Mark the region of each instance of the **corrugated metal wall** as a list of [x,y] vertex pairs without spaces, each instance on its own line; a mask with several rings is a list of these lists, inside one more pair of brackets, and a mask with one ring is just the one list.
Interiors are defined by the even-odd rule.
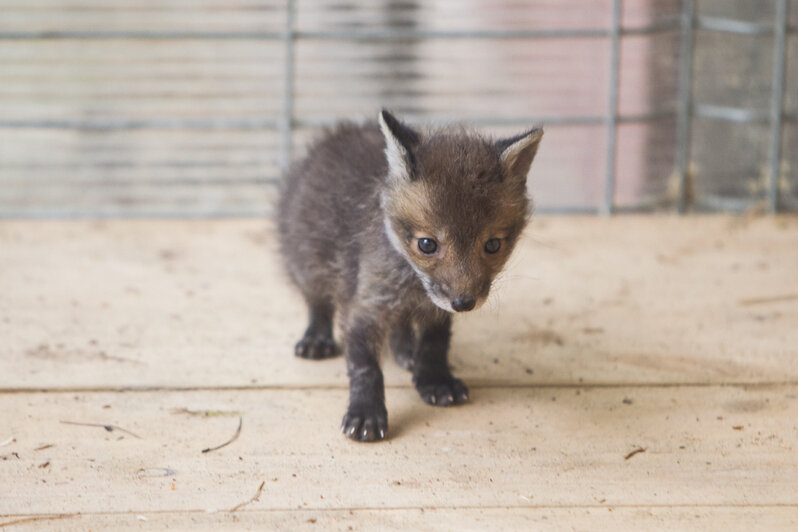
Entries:
[[[195,216],[260,215],[269,212],[289,147],[296,158],[321,125],[343,118],[370,119],[384,105],[416,121],[472,121],[497,134],[510,134],[538,121],[548,125],[546,143],[533,172],[531,186],[539,209],[595,212],[612,209],[675,208],[679,199],[677,157],[682,2],[678,0],[497,0],[371,1],[267,0],[0,0],[0,216]],[[761,24],[762,31],[752,36],[695,30],[692,101],[749,109],[756,114],[753,125],[699,115],[691,119],[690,165],[685,194],[697,208],[745,208],[767,197],[774,20],[778,1],[699,0],[696,16],[732,18]],[[787,71],[780,205],[792,209],[798,202],[796,107],[798,101],[797,42],[795,35],[787,39]],[[620,6],[617,81],[613,76],[613,11]],[[798,23],[794,5],[790,25]]]

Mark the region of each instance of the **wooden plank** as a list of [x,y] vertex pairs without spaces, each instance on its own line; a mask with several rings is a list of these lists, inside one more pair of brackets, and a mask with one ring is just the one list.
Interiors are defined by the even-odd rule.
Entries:
[[[488,0],[471,0],[467,8],[456,0],[438,0],[431,2],[384,4],[363,1],[350,3],[343,9],[340,4],[331,4],[322,0],[303,0],[298,11],[298,25],[300,29],[319,30],[359,28],[406,27],[417,27],[434,30],[451,30],[532,29],[566,28],[570,29],[605,28],[609,25],[610,9],[610,0],[587,2],[583,0],[563,0],[556,2],[533,3],[525,2],[508,2],[498,5]],[[590,7],[590,20],[586,21],[582,14]]]
[[[182,0],[155,1],[116,0],[111,6],[101,0],[73,0],[68,2],[49,0],[2,0],[0,4],[7,15],[2,21],[8,29],[27,30],[64,30],[108,28],[113,30],[190,29],[241,31],[276,30],[280,27],[284,2],[277,0],[196,1]],[[531,4],[516,2],[497,6],[487,0],[472,1],[465,10],[462,3],[450,0],[431,3],[408,3],[386,4],[361,1],[344,4],[304,0],[298,4],[298,27],[303,30],[320,30],[362,28],[406,27],[416,25],[426,29],[445,30],[518,29],[564,27],[573,29],[586,27],[584,17],[579,16],[587,7],[585,0],[562,0],[556,3]],[[605,28],[609,22],[609,0],[589,3],[595,14],[587,28]]]
[[[555,40],[536,41],[533,47],[524,39],[494,41],[438,40],[420,41],[410,49],[403,43],[384,43],[338,42],[332,47],[326,41],[299,40],[296,47],[297,115],[318,118],[351,116],[362,111],[366,105],[377,109],[381,104],[398,105],[433,115],[453,116],[463,120],[486,116],[485,97],[498,94],[502,96],[491,102],[489,114],[493,117],[576,115],[602,115],[603,91],[596,86],[596,66],[606,59],[606,47],[597,45],[600,40],[582,40],[570,42],[568,48],[568,75],[562,75],[562,43]],[[375,65],[378,74],[386,64],[408,72],[377,84],[367,83],[375,74],[363,72],[353,78],[347,65],[360,56],[362,66]]]
[[[631,216],[614,218],[536,218],[487,304],[476,313],[456,317],[452,361],[457,374],[473,384],[492,385],[777,382],[798,380],[797,301],[786,299],[751,306],[746,301],[798,293],[798,217],[750,219],[725,216],[680,218]],[[243,386],[346,386],[343,360],[311,362],[292,357],[292,347],[306,325],[301,298],[289,284],[278,257],[273,226],[264,220],[214,221],[2,222],[0,226],[0,337],[0,389]],[[387,383],[409,386],[409,375],[384,356]]]
[[[264,174],[275,171],[275,161],[278,155],[278,135],[276,131],[261,130],[243,131],[230,130],[218,131],[165,130],[81,131],[58,129],[0,130],[0,184],[23,182],[27,184],[50,181],[66,185],[87,178],[110,180],[137,181],[145,178],[151,181],[165,178],[179,170],[181,178],[189,180],[196,175],[212,175],[226,170],[232,179],[238,171],[256,169]],[[42,160],[41,154],[47,152],[47,158]]]
[[137,216],[212,215],[220,213],[258,215],[269,211],[280,174],[276,164],[278,135],[276,131],[146,131],[84,132],[65,130],[0,130],[0,216]]
[[568,530],[611,530],[621,532],[691,530],[724,532],[757,530],[790,531],[798,527],[798,510],[795,506],[733,507],[690,506],[686,507],[624,507],[612,506],[597,508],[551,508],[445,509],[437,508],[372,510],[252,511],[244,509],[234,513],[220,512],[213,513],[195,512],[84,514],[50,518],[45,515],[4,517],[8,521],[34,519],[25,523],[39,530],[139,530],[144,527],[163,529],[219,530],[236,529],[303,530],[412,530],[447,531],[456,526],[458,530],[470,531],[497,530],[534,530],[542,532]]
[[272,203],[277,185],[256,174],[233,176],[175,176],[173,183],[164,174],[153,180],[107,182],[91,180],[63,183],[48,181],[30,184],[4,186],[0,194],[0,208],[5,217],[77,218],[106,217],[116,218],[121,217],[199,217],[264,216]]
[[[202,205],[208,202],[220,205],[229,204],[232,212],[249,215],[269,210],[272,205],[255,196],[241,203],[225,202],[226,183],[280,178],[281,173],[277,167],[279,134],[275,131],[196,131],[174,130],[95,131],[8,129],[0,132],[0,214],[7,216],[34,215],[38,213],[51,217],[66,212],[81,212],[87,215],[126,215],[147,212],[173,216],[202,214]],[[541,155],[531,180],[531,189],[539,205],[591,205],[598,191],[585,180],[594,159],[604,146],[593,127],[556,128],[546,135],[554,148]],[[298,150],[319,134],[318,130],[301,129],[295,136],[295,144]],[[491,128],[491,134],[506,136],[516,134],[520,127]],[[214,185],[220,185],[208,190],[178,190],[175,185]],[[573,141],[583,146],[578,157],[568,147]],[[364,113],[359,118],[374,119]],[[134,191],[120,196],[119,191]]]
[[4,15],[0,24],[0,30],[17,32],[44,31],[152,31],[280,31],[285,2],[279,0],[238,0],[223,2],[204,0],[194,2],[182,0],[146,1],[116,0],[112,5],[98,0],[42,1],[1,0],[0,5]]
[[[245,507],[249,510],[281,510],[457,508],[716,506],[798,506],[798,384],[743,387],[721,386],[650,388],[548,388],[474,389],[471,405],[455,408],[438,408],[423,404],[412,389],[388,389],[391,438],[379,444],[358,444],[336,431],[347,400],[344,389],[110,393],[21,393],[0,395],[0,411],[4,412],[1,440],[14,439],[0,450],[0,515],[90,512],[148,514],[165,511],[224,511],[252,498],[261,482],[265,482],[260,498]],[[243,430],[233,443],[217,451],[203,454],[200,450],[229,440],[242,416]],[[65,425],[60,421],[112,424],[138,435],[93,426]],[[210,411],[210,417],[180,413]]]
[[[296,117],[327,120],[353,116],[389,104],[424,110],[428,114],[469,118],[567,115],[602,115],[604,98],[601,90],[596,90],[597,64],[603,64],[607,51],[594,39],[574,41],[568,48],[568,75],[563,75],[562,42],[545,40],[529,47],[524,39],[477,42],[466,40],[426,40],[408,51],[406,43],[341,41],[332,46],[328,41],[301,39],[296,43]],[[88,39],[6,41],[0,49],[0,60],[4,65],[0,87],[0,112],[5,120],[31,120],[110,117],[133,118],[276,117],[282,106],[283,44],[278,40],[198,40],[194,39],[133,41],[118,39],[100,43]],[[486,112],[485,97],[500,95]],[[629,90],[640,89],[635,83]]]
[[3,121],[118,118],[125,119],[254,118],[275,119],[281,111],[283,50],[280,41],[206,41],[185,39],[173,41],[136,41],[114,40],[107,42],[72,40],[44,41],[7,41],[0,48],[0,62],[4,63],[0,105]]

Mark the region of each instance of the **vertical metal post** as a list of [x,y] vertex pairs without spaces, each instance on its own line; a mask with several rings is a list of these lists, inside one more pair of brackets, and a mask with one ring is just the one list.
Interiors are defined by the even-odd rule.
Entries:
[[614,206],[614,200],[617,152],[616,147],[619,80],[620,60],[621,18],[622,0],[613,0],[613,6],[610,39],[611,43],[610,60],[610,69],[608,93],[608,105],[606,121],[606,132],[607,140],[604,202],[601,209],[602,213],[607,215],[612,214]]
[[769,157],[770,173],[768,197],[769,211],[775,214],[779,209],[779,185],[781,161],[781,153],[784,95],[785,75],[786,40],[789,4],[789,0],[778,0],[774,24],[773,70],[770,115],[770,138]]
[[676,130],[676,150],[675,159],[678,178],[678,213],[685,213],[687,209],[688,191],[688,179],[692,125],[692,94],[694,46],[695,10],[695,0],[683,0],[681,16],[681,34],[678,71],[679,70],[677,119]]
[[287,172],[290,166],[292,155],[292,140],[294,117],[294,89],[295,55],[294,51],[295,43],[295,0],[286,0],[286,16],[283,36],[284,50],[284,87],[282,117],[280,123],[281,142],[280,165],[282,172]]

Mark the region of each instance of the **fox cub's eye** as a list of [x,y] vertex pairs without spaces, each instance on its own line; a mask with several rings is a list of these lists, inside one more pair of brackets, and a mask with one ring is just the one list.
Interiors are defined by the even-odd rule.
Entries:
[[437,249],[437,244],[435,240],[428,238],[422,238],[418,240],[418,247],[421,252],[425,254],[430,254],[434,253]]
[[492,238],[487,241],[484,247],[485,251],[490,254],[494,254],[498,252],[501,246],[501,240],[497,238]]

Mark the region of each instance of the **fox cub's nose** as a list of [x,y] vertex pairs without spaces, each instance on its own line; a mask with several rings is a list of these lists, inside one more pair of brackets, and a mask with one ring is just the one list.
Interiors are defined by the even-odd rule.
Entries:
[[474,298],[469,296],[462,296],[452,301],[451,304],[454,311],[458,312],[471,311],[475,306],[476,302]]

